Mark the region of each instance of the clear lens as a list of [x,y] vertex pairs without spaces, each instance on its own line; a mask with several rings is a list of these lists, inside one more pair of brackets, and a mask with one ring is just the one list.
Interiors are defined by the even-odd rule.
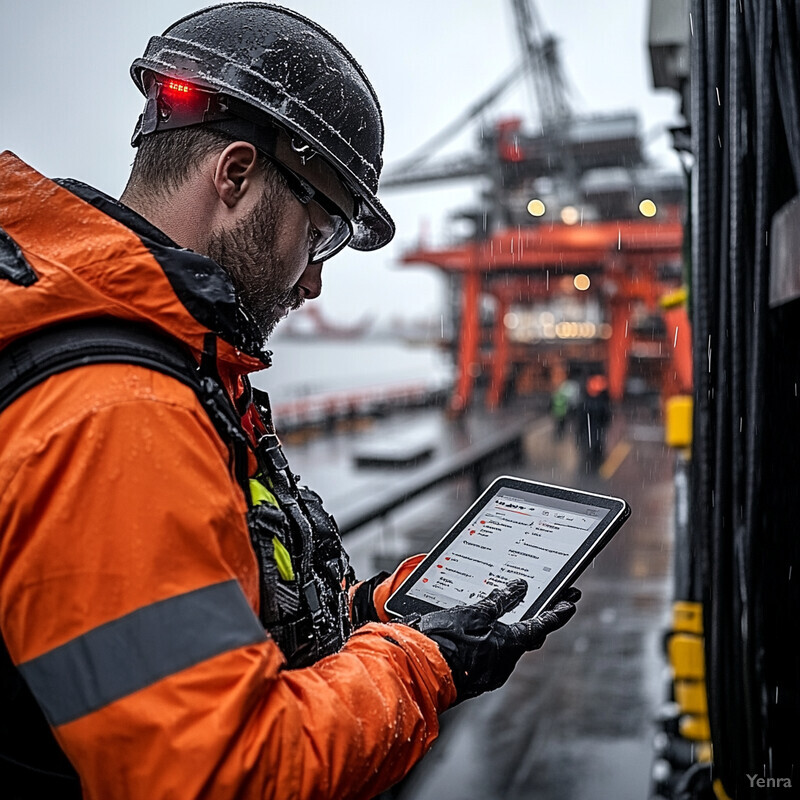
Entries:
[[285,181],[288,188],[301,204],[305,205],[308,211],[311,228],[309,247],[309,259],[312,263],[328,259],[343,249],[353,236],[354,231],[350,221],[334,202],[313,187],[309,182],[273,156],[262,150],[272,162]]
[[313,235],[309,250],[309,258],[311,262],[318,262],[328,259],[343,249],[352,237],[352,226],[345,218],[331,213],[324,209],[316,200],[312,200],[307,203],[310,222],[313,229]]

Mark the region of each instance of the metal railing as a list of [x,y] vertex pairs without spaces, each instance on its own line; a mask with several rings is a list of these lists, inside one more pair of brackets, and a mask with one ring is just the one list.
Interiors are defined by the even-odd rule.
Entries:
[[524,438],[530,427],[533,418],[526,417],[491,434],[450,455],[436,460],[407,477],[400,479],[384,492],[364,498],[343,512],[337,513],[336,517],[341,534],[346,535],[371,522],[385,517],[392,511],[412,499],[447,481],[464,478],[470,478],[476,497],[485,486],[487,477],[494,478],[500,468],[520,463],[522,459]]

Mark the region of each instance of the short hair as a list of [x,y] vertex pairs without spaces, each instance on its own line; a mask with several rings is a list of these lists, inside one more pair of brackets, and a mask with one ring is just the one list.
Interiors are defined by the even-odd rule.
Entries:
[[[142,197],[162,197],[176,191],[190,175],[200,160],[213,153],[221,150],[237,139],[201,124],[189,127],[156,132],[143,136],[133,163],[126,193]],[[260,167],[269,172],[267,159],[259,151],[258,162]]]

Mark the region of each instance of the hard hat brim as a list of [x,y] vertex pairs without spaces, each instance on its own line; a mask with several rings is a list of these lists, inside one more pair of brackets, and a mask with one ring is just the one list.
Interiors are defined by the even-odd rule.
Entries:
[[377,196],[382,161],[383,123],[377,97],[358,63],[330,33],[295,11],[264,3],[239,2],[212,6],[189,15],[168,28],[162,36],[152,36],[143,57],[135,59],[130,70],[134,82],[145,95],[142,76],[147,71],[196,84],[244,103],[267,123],[275,123],[299,137],[336,171],[356,199],[356,213],[353,219],[354,236],[349,245],[358,250],[375,250],[392,240],[396,226]]

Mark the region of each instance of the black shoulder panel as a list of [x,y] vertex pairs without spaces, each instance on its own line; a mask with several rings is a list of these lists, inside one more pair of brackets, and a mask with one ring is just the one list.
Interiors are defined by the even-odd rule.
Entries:
[[175,340],[145,325],[112,318],[99,318],[76,321],[50,326],[13,342],[0,352],[0,411],[31,388],[52,375],[83,365],[101,363],[127,363],[139,365],[165,373],[196,389],[199,385],[197,365],[189,352]]
[[15,241],[11,238],[7,232],[0,228],[0,278],[8,280],[15,284],[23,286],[29,286],[36,282],[38,278]]
[[27,391],[51,376],[74,368],[91,364],[127,363],[158,371],[183,383],[194,391],[218,433],[231,451],[233,469],[242,486],[247,482],[246,436],[241,429],[239,416],[216,376],[204,371],[187,347],[177,340],[146,324],[107,317],[75,320],[51,326],[13,341],[0,351],[0,412]]

